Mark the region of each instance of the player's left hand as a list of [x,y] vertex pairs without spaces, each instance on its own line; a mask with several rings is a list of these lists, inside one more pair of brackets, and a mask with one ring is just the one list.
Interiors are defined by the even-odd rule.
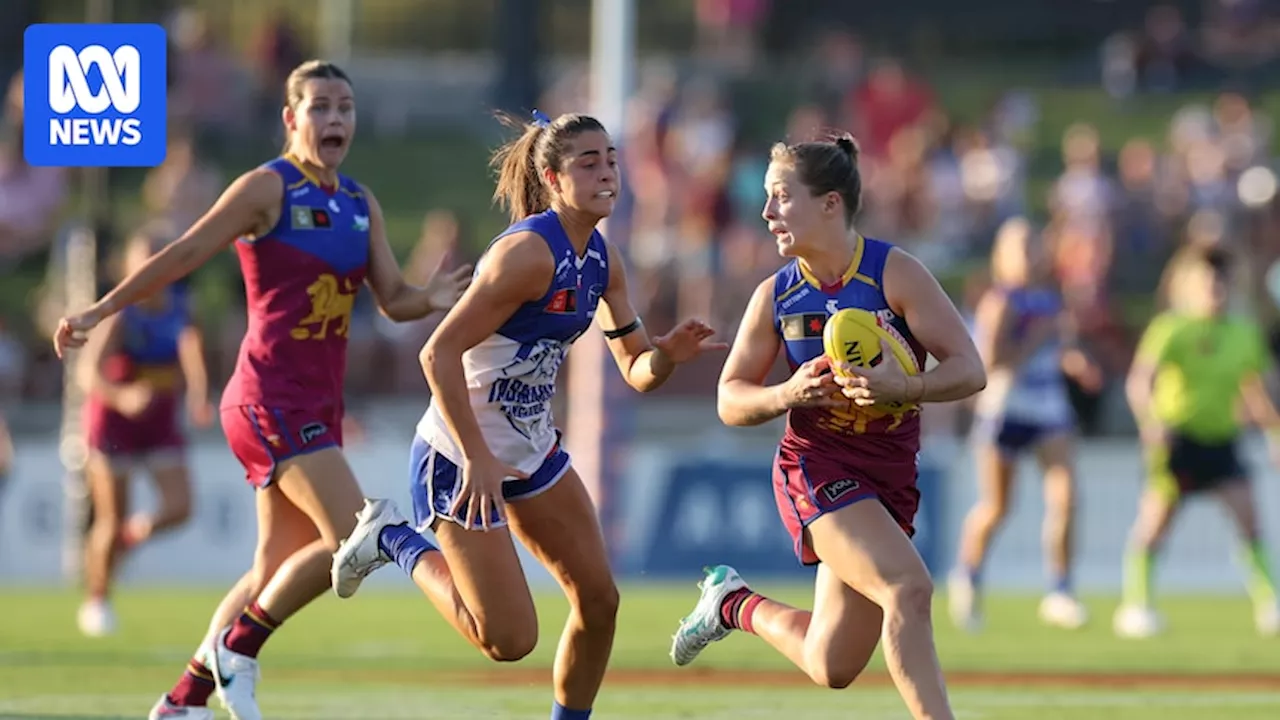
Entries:
[[667,334],[651,339],[653,346],[660,351],[674,364],[687,362],[704,352],[729,349],[728,343],[708,340],[715,334],[714,329],[699,320],[690,319],[683,322]]
[[432,308],[436,310],[447,310],[453,307],[460,298],[471,282],[474,267],[468,263],[452,271],[445,271],[443,267],[445,261],[443,257],[441,261],[437,266],[423,287]]
[[881,340],[881,362],[874,368],[855,367],[846,363],[840,363],[834,380],[842,389],[843,394],[856,405],[862,407],[906,401],[908,392],[908,377],[903,367],[886,341]]

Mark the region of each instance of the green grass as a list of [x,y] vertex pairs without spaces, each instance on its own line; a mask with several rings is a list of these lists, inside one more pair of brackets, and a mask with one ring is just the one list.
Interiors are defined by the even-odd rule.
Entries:
[[[939,646],[960,717],[1002,719],[1132,718],[1136,720],[1216,717],[1259,718],[1280,716],[1280,655],[1274,642],[1253,636],[1247,602],[1223,598],[1171,598],[1162,604],[1171,626],[1167,635],[1147,642],[1118,641],[1108,632],[1113,600],[1090,599],[1096,622],[1078,634],[1048,630],[1035,623],[1033,598],[1001,597],[988,601],[988,629],[979,636],[961,635],[939,622]],[[415,593],[372,592],[345,603],[326,597],[289,622],[264,653],[264,679],[259,696],[270,718],[545,718],[550,695],[546,677],[567,605],[558,595],[539,596],[542,641],[534,654],[517,666],[494,666],[469,647]],[[114,639],[82,639],[73,626],[77,596],[63,591],[5,590],[0,596],[0,717],[138,717],[177,676],[217,599],[217,592],[130,588],[116,599],[123,632]],[[675,673],[666,656],[670,632],[696,595],[692,587],[627,586],[612,666],[614,674],[596,706],[601,718],[763,718],[803,712],[807,720],[831,717],[906,718],[899,699],[885,680],[882,661],[877,656],[866,680],[841,693],[809,687],[796,670],[755,638],[736,635],[708,650],[693,668]],[[1117,686],[1116,679],[1132,673],[1182,675],[1186,681],[1158,686]],[[1231,676],[1274,676],[1270,691],[1225,686]],[[793,588],[765,588],[780,598],[807,606],[807,593]],[[1097,679],[1091,690],[1069,674],[1084,672]]]

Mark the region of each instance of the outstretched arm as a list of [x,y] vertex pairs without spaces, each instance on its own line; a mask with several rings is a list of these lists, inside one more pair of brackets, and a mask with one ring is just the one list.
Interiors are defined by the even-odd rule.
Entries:
[[651,392],[664,384],[678,364],[689,360],[707,350],[726,349],[728,344],[708,341],[715,331],[698,320],[687,320],[666,335],[651,340],[630,300],[625,269],[620,253],[609,243],[609,282],[597,312],[596,320],[607,338],[608,346],[623,377],[630,386],[640,392]]
[[372,292],[380,312],[389,319],[400,322],[418,319],[438,310],[446,310],[454,305],[470,282],[472,267],[468,265],[445,273],[441,266],[437,266],[425,285],[420,287],[407,283],[387,239],[384,216],[379,203],[368,188],[361,188],[370,206],[370,237],[369,270],[366,282]]

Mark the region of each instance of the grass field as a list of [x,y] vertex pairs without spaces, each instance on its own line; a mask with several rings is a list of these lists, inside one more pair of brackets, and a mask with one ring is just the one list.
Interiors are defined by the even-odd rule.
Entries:
[[[1035,598],[1007,598],[988,601],[988,628],[981,636],[962,636],[940,622],[939,644],[960,718],[1053,720],[1119,718],[1134,720],[1280,718],[1280,645],[1252,635],[1249,608],[1242,599],[1171,598],[1162,604],[1171,625],[1166,636],[1146,642],[1119,641],[1109,633],[1110,600],[1090,600],[1096,622],[1078,634],[1041,628],[1034,619]],[[414,594],[382,591],[341,602],[327,597],[288,623],[264,652],[264,676],[258,696],[269,718],[546,718],[549,705],[549,667],[566,606],[557,595],[539,597],[542,637],[538,650],[519,665],[493,666],[468,647]],[[73,627],[77,598],[69,592],[0,590],[0,718],[139,718],[178,675],[218,597],[216,592],[139,589],[122,592],[116,602],[123,632],[107,640],[86,640]],[[844,692],[819,689],[754,637],[733,637],[711,648],[691,668],[675,669],[666,657],[670,632],[695,597],[694,588],[646,585],[627,587],[610,676],[595,711],[598,718],[769,718],[803,714],[803,718],[908,718],[877,658],[865,676]],[[763,588],[789,601],[807,605],[805,593],[783,588]]]

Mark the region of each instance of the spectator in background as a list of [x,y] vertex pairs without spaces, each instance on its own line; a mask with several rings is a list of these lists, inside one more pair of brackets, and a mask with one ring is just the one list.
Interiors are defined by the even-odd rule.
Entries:
[[[458,216],[452,210],[436,209],[427,212],[423,218],[420,237],[411,252],[404,268],[406,282],[419,285],[429,279],[437,267],[455,268],[478,259],[466,256],[464,238],[469,234]],[[391,382],[393,393],[422,389],[423,375],[418,356],[427,339],[443,317],[443,313],[435,313],[419,320],[396,324],[379,315],[375,318],[376,329],[389,357],[389,365],[379,365]]]
[[[1065,170],[1050,191],[1049,204],[1052,219],[1046,232],[1067,314],[1077,329],[1083,350],[1096,359],[1110,378],[1122,374],[1128,362],[1127,338],[1112,309],[1108,281],[1113,263],[1113,229],[1111,225],[1115,195],[1114,183],[1102,171],[1098,133],[1094,127],[1080,123],[1067,128],[1062,145]],[[1070,378],[1069,388],[1082,431],[1088,435],[1099,431],[1101,393],[1092,392]]]
[[48,246],[52,240],[57,213],[66,196],[65,169],[53,167],[32,167],[25,162],[22,149],[23,91],[22,73],[17,73],[10,82],[5,98],[4,113],[0,125],[0,266],[8,265]]
[[1202,27],[1203,41],[1206,58],[1219,67],[1231,70],[1250,70],[1275,59],[1280,51],[1279,33],[1275,5],[1267,0],[1206,0],[1205,20]]
[[1271,129],[1269,119],[1255,109],[1243,95],[1233,92],[1220,94],[1213,106],[1213,127],[1224,154],[1227,173],[1233,178],[1254,164],[1263,160],[1271,139]]
[[191,135],[184,131],[170,132],[167,155],[164,163],[147,172],[142,189],[144,206],[151,217],[164,219],[176,228],[187,228],[203,215],[217,198],[223,186],[221,174],[199,156]]
[[1195,59],[1189,36],[1180,9],[1171,5],[1156,5],[1148,11],[1143,30],[1136,47],[1136,67],[1138,78],[1143,88],[1150,91],[1167,92],[1179,89],[1190,72]]
[[735,122],[720,87],[708,79],[703,78],[690,83],[682,94],[682,103],[675,116],[664,153],[674,161],[670,166],[671,200],[675,215],[672,230],[675,240],[671,249],[677,281],[677,316],[711,317],[719,257],[718,239],[732,219],[728,187],[735,146]]
[[846,127],[852,127],[862,149],[863,157],[875,159],[884,157],[888,152],[890,140],[901,130],[924,120],[935,108],[935,100],[932,91],[925,82],[908,74],[900,62],[893,59],[879,59],[868,76],[846,99],[845,110],[847,117]]
[[251,47],[251,61],[256,75],[259,110],[263,119],[273,125],[282,105],[280,90],[292,69],[306,60],[308,55],[287,11],[278,7],[267,22],[259,28]]
[[1161,209],[1156,180],[1157,155],[1155,147],[1144,139],[1136,138],[1123,145],[1118,157],[1119,182],[1116,189],[1111,222],[1113,229],[1115,260],[1113,264],[1112,284],[1125,292],[1150,295],[1154,290],[1158,280],[1159,268],[1172,251],[1168,236],[1170,229],[1168,219]]
[[175,13],[169,24],[175,50],[173,74],[174,84],[169,97],[169,109],[173,118],[194,128],[196,140],[201,149],[218,151],[228,148],[232,139],[245,133],[253,116],[243,111],[245,106],[236,89],[242,86],[236,82],[238,71],[234,58],[222,45],[203,11],[193,8],[183,8]]
[[760,26],[767,16],[770,8],[770,0],[696,0],[695,6],[699,48],[705,57],[724,68],[736,71],[745,71],[755,60]]
[[[859,36],[844,28],[823,31],[818,40],[812,57],[808,59],[810,67],[806,75],[812,81],[807,93],[824,112],[831,116],[840,115],[845,96],[865,79],[865,48]],[[795,137],[792,142],[800,141]]]

